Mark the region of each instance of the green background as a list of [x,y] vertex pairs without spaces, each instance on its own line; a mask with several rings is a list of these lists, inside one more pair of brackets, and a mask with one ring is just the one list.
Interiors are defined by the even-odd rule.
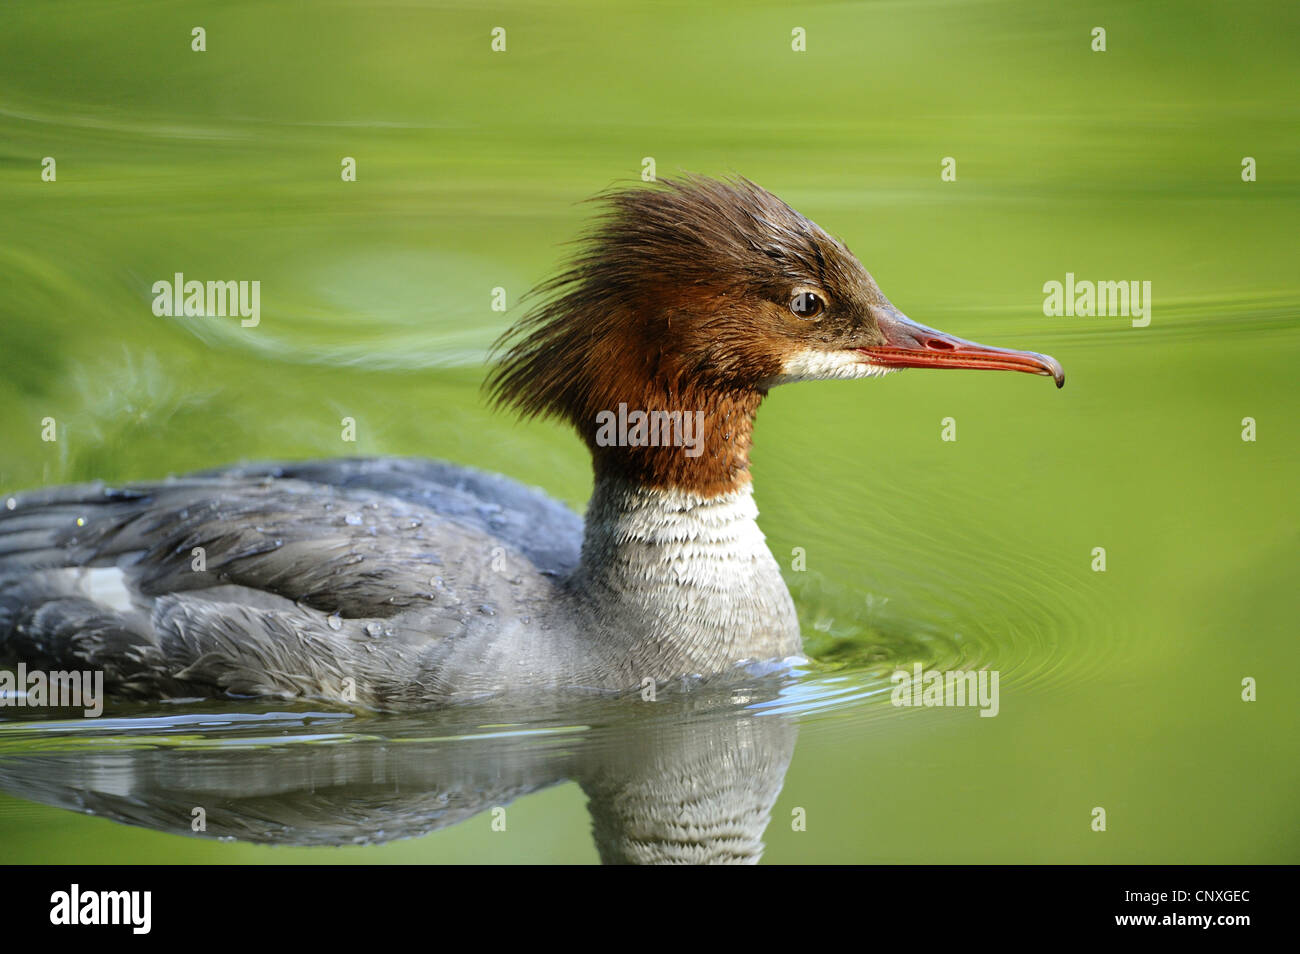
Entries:
[[[779,562],[804,547],[808,570],[788,573],[814,658],[798,745],[767,838],[767,861],[1300,862],[1300,746],[1295,703],[1296,411],[1299,16],[1294,2],[1250,3],[421,4],[357,3],[5,3],[0,31],[0,491],[83,479],[139,480],[237,460],[368,454],[429,455],[509,473],[581,508],[591,484],[581,445],[556,424],[518,425],[486,408],[479,389],[486,347],[517,313],[518,296],[553,270],[590,210],[578,200],[639,175],[648,156],[660,173],[745,174],[844,239],[907,315],[966,338],[1054,354],[1068,371],[1064,391],[1027,375],[923,372],[777,389],[760,412],[753,462],[762,527]],[[516,802],[508,835],[490,832],[486,815],[427,837],[364,849],[274,849],[179,838],[0,797],[0,856],[9,861],[593,861],[582,792],[569,783]],[[914,658],[941,667],[986,666],[1002,672],[1001,715],[893,709],[879,692],[883,673]],[[261,324],[153,316],[150,285],[179,271],[198,279],[261,280]],[[1043,316],[1042,284],[1077,278],[1153,282],[1152,322]],[[340,442],[341,417],[357,419],[357,444]],[[341,157],[357,158],[358,181],[340,181]],[[808,831],[790,831],[791,808],[807,808]],[[507,28],[507,53],[490,52],[494,26]],[[1241,701],[1242,678],[1258,679],[1258,702]],[[1107,808],[1108,831],[1090,830],[1092,807]],[[791,51],[791,28],[807,29],[807,52]],[[43,156],[57,159],[57,182],[40,180]],[[1258,160],[1258,182],[1241,181],[1244,156]],[[495,286],[507,289],[508,313],[489,308]],[[58,420],[59,441],[41,442],[45,416]],[[206,28],[207,52],[190,50],[192,27]],[[955,157],[957,181],[940,181],[940,160]],[[1091,571],[1093,547],[1106,547],[1107,572]],[[1107,29],[1107,51],[1091,51],[1093,27]],[[957,420],[957,441],[939,440],[944,417]],[[1256,419],[1258,441],[1241,440],[1243,417]]]

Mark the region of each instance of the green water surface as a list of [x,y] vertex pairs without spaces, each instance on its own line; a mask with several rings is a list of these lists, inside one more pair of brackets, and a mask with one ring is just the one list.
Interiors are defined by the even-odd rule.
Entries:
[[[518,296],[553,270],[590,209],[578,203],[615,182],[635,182],[651,156],[660,175],[743,173],[852,246],[893,302],[915,319],[964,337],[1054,354],[1067,387],[1024,375],[911,371],[881,379],[779,388],[766,400],[752,458],[763,530],[794,591],[813,664],[784,692],[798,739],[766,836],[766,861],[1298,862],[1296,367],[1300,16],[1294,3],[7,3],[0,14],[0,488],[153,478],[241,459],[423,454],[501,471],[581,508],[591,486],[579,443],[554,423],[517,424],[488,410],[479,391],[487,345],[518,313]],[[248,777],[222,748],[379,747],[390,764],[421,761],[524,729],[351,716],[258,723],[256,730],[170,722],[164,733],[136,706],[94,732],[65,721],[0,712],[0,859],[9,862],[446,862],[595,860],[585,794],[557,768],[555,783],[511,801],[507,831],[493,831],[488,812],[415,838],[342,848],[269,847],[160,832],[50,805],[25,787],[23,758],[230,758],[226,786],[211,799],[237,798]],[[892,707],[888,673],[915,661],[942,668],[988,667],[1002,673],[998,717]],[[153,282],[181,273],[261,282],[261,320],[156,318]],[[1043,284],[1078,279],[1151,281],[1151,319],[1044,316]],[[558,758],[601,714],[485,750],[474,765]],[[266,713],[234,702],[170,706],[163,720],[199,714]],[[340,441],[340,419],[357,421],[357,442]],[[342,157],[355,157],[358,181],[342,181]],[[493,53],[490,31],[506,28],[507,51]],[[191,50],[191,28],[206,29],[206,52]],[[791,50],[791,30],[806,29],[806,52]],[[42,441],[42,419],[55,418],[58,440]],[[1091,31],[1107,29],[1107,51],[1094,52]],[[1257,701],[1242,701],[1243,679],[1257,680]],[[1243,157],[1253,157],[1258,181],[1243,182]],[[56,181],[42,181],[43,157],[54,157]],[[941,179],[941,160],[956,159],[955,181]]]

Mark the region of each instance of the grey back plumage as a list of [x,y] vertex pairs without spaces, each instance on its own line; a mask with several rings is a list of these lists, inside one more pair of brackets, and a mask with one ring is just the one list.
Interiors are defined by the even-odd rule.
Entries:
[[454,681],[449,672],[485,652],[492,619],[510,619],[517,628],[543,605],[557,605],[557,582],[578,563],[582,523],[578,516],[540,493],[500,477],[433,461],[351,460],[231,468],[158,483],[109,488],[99,484],[54,488],[16,495],[0,515],[0,657],[36,665],[103,669],[112,692],[130,696],[231,694],[323,697],[386,708],[424,705],[460,694],[490,693],[509,677],[509,667]]

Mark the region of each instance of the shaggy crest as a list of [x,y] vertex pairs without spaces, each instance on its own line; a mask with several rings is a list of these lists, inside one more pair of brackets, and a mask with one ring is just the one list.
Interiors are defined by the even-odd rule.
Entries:
[[566,269],[528,294],[545,298],[499,339],[493,351],[505,350],[487,383],[496,404],[514,407],[523,417],[560,416],[584,429],[594,413],[620,401],[641,402],[648,388],[674,397],[689,389],[736,393],[752,390],[779,369],[780,348],[772,348],[762,322],[755,322],[754,301],[766,301],[783,311],[794,285],[880,293],[849,250],[780,199],[744,178],[722,181],[695,176],[610,192],[595,198],[604,208]]

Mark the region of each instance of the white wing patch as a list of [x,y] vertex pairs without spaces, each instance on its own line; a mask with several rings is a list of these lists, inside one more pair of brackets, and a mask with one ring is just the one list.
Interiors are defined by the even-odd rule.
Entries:
[[82,588],[92,601],[120,612],[130,611],[133,605],[131,593],[127,586],[125,574],[118,566],[104,568],[88,568],[80,572]]

